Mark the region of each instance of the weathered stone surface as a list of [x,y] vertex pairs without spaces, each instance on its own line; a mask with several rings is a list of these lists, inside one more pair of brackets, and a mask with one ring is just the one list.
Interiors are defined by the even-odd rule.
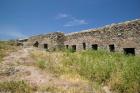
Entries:
[[92,44],[98,44],[99,49],[100,48],[109,49],[109,45],[112,44],[114,44],[115,48],[115,51],[123,51],[123,48],[135,48],[137,54],[140,54],[140,20],[138,19],[136,20],[130,21],[122,23],[109,25],[101,28],[87,30],[77,33],[73,33],[66,35],[66,39],[64,43],[66,45],[73,46],[71,45],[76,45],[76,49],[79,50],[83,50],[83,43],[87,43],[86,44],[87,49],[92,48]]
[[83,50],[83,43],[85,43],[84,47],[86,47],[86,49],[91,49],[92,47],[92,45],[97,44],[99,48],[108,49],[109,51],[109,45],[114,45],[115,47],[115,51],[123,51],[123,48],[135,48],[136,52],[136,54],[140,54],[140,19],[136,19],[138,20],[134,20],[121,23],[108,25],[101,28],[93,29],[91,29],[79,32],[71,33],[64,35],[64,33],[58,32],[56,32],[44,35],[33,36],[29,38],[27,42],[24,42],[24,46],[33,46],[36,41],[39,42],[39,48],[43,48],[45,43],[46,45],[47,43],[49,51],[50,50],[55,50],[59,48],[59,49],[65,47],[63,46],[71,47],[74,45],[76,45],[76,50],[78,51]]
[[[64,45],[64,37],[65,39],[64,33],[60,32],[53,32],[55,33],[51,33],[44,35],[33,36],[29,38],[27,42],[24,42],[24,44],[26,47],[31,46],[32,46],[36,43],[34,42],[38,42],[38,46],[36,47],[43,48],[47,48],[49,50],[54,50],[62,48]],[[48,47],[44,47],[44,44],[48,45],[46,46]]]

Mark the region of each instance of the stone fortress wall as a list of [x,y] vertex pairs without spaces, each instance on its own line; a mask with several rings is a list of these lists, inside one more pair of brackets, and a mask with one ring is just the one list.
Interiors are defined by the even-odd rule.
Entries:
[[[30,37],[27,42],[24,42],[24,46],[33,46],[41,48],[54,49],[63,48],[64,46],[67,48],[71,48],[76,51],[79,51],[89,49],[98,50],[99,48],[103,49],[107,49],[109,51],[113,52],[117,51],[134,54],[140,54],[140,19],[136,19],[138,20],[134,20],[121,23],[108,25],[101,28],[85,30],[86,31],[77,32],[73,33],[65,34],[61,32],[56,32],[44,35],[41,35]],[[45,46],[46,44],[46,48]]]
[[95,49],[96,51],[99,47],[100,48],[106,49],[113,52],[114,51],[123,51],[128,48],[131,53],[131,48],[133,52],[133,48],[134,49],[136,53],[136,54],[140,54],[140,20],[132,20],[134,21],[129,21],[122,23],[109,25],[101,28],[95,29],[86,30],[81,32],[75,33],[70,34],[66,35],[66,41],[65,39],[64,43],[66,47],[73,46],[73,48],[76,48],[76,50],[91,49]]

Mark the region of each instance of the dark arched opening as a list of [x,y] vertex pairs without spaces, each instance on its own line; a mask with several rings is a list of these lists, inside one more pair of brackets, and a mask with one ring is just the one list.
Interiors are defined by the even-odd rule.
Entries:
[[66,49],[70,48],[69,47],[69,45],[66,45]]
[[115,48],[114,44],[110,44],[112,45],[109,45],[109,48],[110,52],[115,52]]
[[93,50],[97,50],[98,49],[98,45],[97,44],[93,44],[92,47]]
[[47,49],[48,49],[48,44],[44,44],[44,48]]
[[124,52],[124,54],[129,55],[135,55],[135,48],[123,48]]
[[86,50],[86,43],[83,43],[83,49]]
[[75,52],[76,52],[76,45],[72,45],[72,51]]

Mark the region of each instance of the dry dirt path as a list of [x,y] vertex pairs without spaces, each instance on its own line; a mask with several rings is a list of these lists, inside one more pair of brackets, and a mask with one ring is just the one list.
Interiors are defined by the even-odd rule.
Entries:
[[[33,86],[36,88],[36,87],[41,86],[61,88],[63,88],[63,90],[72,89],[70,88],[75,89],[79,89],[79,91],[84,90],[81,93],[96,93],[92,91],[94,90],[93,89],[92,86],[88,84],[89,83],[83,81],[75,82],[71,82],[65,79],[60,79],[62,78],[57,77],[51,73],[44,71],[43,71],[37,67],[36,67],[32,65],[34,61],[30,56],[30,52],[34,50],[33,48],[24,48],[16,52],[14,52],[10,54],[6,57],[4,58],[2,63],[0,64],[1,68],[0,69],[0,82],[6,81],[9,80],[24,80],[28,82]],[[80,93],[78,90],[76,91],[78,92],[69,92],[72,93]],[[66,93],[68,92],[63,92]],[[40,93],[39,91],[38,93]],[[54,93],[53,91],[52,93]]]

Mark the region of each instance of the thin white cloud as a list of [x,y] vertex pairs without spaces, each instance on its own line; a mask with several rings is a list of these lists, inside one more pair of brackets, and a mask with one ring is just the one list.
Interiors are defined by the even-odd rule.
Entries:
[[63,26],[67,27],[76,26],[88,24],[85,20],[81,19],[75,19],[74,17],[74,19],[68,22]]
[[61,19],[66,18],[70,15],[68,15],[64,13],[61,13],[57,15],[56,18],[57,19]]
[[1,28],[0,31],[0,35],[2,36],[9,37],[17,39],[18,38],[24,38],[28,37],[16,29],[14,28],[10,28],[6,27],[8,28]]
[[85,21],[87,20],[82,19],[78,19],[72,16],[65,13],[59,13],[56,17],[57,19],[61,19],[70,20],[63,25],[65,27],[77,26],[89,24]]

